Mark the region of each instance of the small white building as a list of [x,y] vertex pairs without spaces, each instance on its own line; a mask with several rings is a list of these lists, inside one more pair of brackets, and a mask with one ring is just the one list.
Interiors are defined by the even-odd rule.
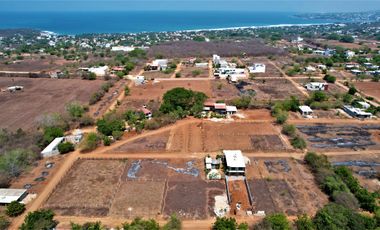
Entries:
[[99,77],[106,76],[109,72],[109,67],[107,66],[102,66],[100,67],[92,67],[87,70],[92,73],[93,73],[97,76]]
[[372,117],[372,114],[365,111],[359,108],[355,108],[355,107],[349,105],[345,105],[344,107],[343,105],[343,109],[346,113],[355,118],[362,119],[367,119]]
[[305,88],[310,91],[321,91],[328,90],[328,85],[327,83],[319,82],[310,82],[305,85]]
[[78,144],[83,138],[84,134],[82,130],[80,129],[75,129],[72,133],[71,135],[65,136],[65,141],[70,142],[73,144]]
[[62,143],[63,142],[65,138],[63,137],[57,137],[41,152],[41,154],[44,158],[46,157],[50,157],[59,154],[58,145]]
[[355,52],[349,50],[345,52],[345,54],[346,58],[351,59],[354,57],[355,57]]
[[117,52],[120,51],[124,52],[128,52],[132,51],[136,49],[134,46],[113,46],[111,49],[111,51]]
[[134,79],[135,85],[141,85],[145,83],[145,77],[143,76],[136,76]]
[[256,63],[252,66],[248,67],[249,73],[265,73],[266,71],[266,65],[261,63]]
[[233,175],[245,175],[245,170],[246,166],[245,164],[245,160],[241,151],[239,150],[223,150],[224,158],[225,156],[226,168],[226,174]]
[[157,59],[153,61],[150,65],[152,68],[152,70],[158,70],[163,71],[167,69],[168,63],[168,59]]
[[209,64],[206,62],[202,63],[195,63],[195,67],[200,68],[207,68]]
[[9,204],[14,201],[22,202],[22,200],[26,197],[27,193],[27,190],[25,189],[16,189],[0,188],[0,204]]
[[205,160],[205,165],[206,169],[212,170],[210,169],[212,169],[212,158],[210,157],[206,157]]
[[312,66],[308,66],[304,68],[305,72],[315,72],[316,70],[316,68]]
[[226,114],[228,115],[232,115],[237,113],[237,111],[238,111],[236,106],[226,106]]
[[9,86],[11,87],[7,87],[7,90],[11,92],[19,91],[23,90],[24,87],[22,86]]
[[308,118],[312,116],[313,112],[313,110],[308,106],[299,106],[299,109],[302,116]]
[[318,64],[320,65],[317,65],[317,68],[321,70],[326,70],[327,68],[327,66],[322,64]]
[[362,74],[362,71],[361,71],[357,69],[353,69],[352,71],[351,69],[351,73],[355,75],[359,75]]

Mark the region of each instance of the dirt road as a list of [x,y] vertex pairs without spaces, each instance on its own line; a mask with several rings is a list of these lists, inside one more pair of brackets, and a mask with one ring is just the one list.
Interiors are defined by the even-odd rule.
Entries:
[[293,77],[290,77],[280,68],[272,61],[270,60],[267,61],[274,66],[279,72],[281,72],[282,75],[293,84],[293,86],[297,88],[300,92],[308,98],[309,96],[309,95],[306,90],[307,89],[305,89],[295,82],[292,78]]

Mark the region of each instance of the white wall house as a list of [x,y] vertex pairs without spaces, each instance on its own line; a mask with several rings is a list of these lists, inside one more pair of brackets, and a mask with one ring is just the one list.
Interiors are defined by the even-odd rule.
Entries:
[[355,57],[355,52],[349,50],[345,52],[345,54],[346,58],[350,59],[354,57]]
[[321,91],[326,90],[328,89],[328,85],[327,83],[315,82],[312,82],[305,84],[305,88],[310,91]]
[[355,108],[355,107],[349,105],[345,105],[344,107],[343,105],[343,109],[346,113],[355,118],[362,119],[367,119],[372,117],[372,114],[365,111],[359,108]]
[[109,71],[109,67],[107,66],[103,66],[99,67],[92,67],[88,69],[88,71],[95,74],[96,76],[100,77],[105,76],[107,75]]
[[63,142],[65,138],[63,137],[57,137],[41,152],[41,154],[44,158],[46,157],[50,157],[59,154],[58,145]]
[[307,117],[307,118],[312,116],[313,112],[313,110],[308,106],[299,106],[299,108],[300,112],[303,117]]
[[22,203],[22,199],[24,199],[27,194],[27,190],[25,189],[16,189],[0,188],[0,204],[9,204],[14,201],[17,201]]
[[223,150],[223,152],[225,159],[227,168],[226,169],[226,173],[230,175],[245,175],[245,170],[246,166],[245,164],[245,160],[241,151],[239,150]]
[[117,52],[118,51],[129,52],[135,50],[136,48],[132,46],[113,46],[111,49],[111,51]]
[[252,66],[248,67],[249,73],[265,73],[266,71],[266,65],[264,64],[258,63],[256,63]]

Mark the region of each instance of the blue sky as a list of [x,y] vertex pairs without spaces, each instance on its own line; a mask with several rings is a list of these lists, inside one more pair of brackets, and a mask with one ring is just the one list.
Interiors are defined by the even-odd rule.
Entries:
[[226,10],[245,11],[270,11],[299,12],[338,12],[357,11],[380,10],[380,0],[0,0],[0,11],[110,11],[117,10],[121,11],[136,10],[218,10],[222,11]]

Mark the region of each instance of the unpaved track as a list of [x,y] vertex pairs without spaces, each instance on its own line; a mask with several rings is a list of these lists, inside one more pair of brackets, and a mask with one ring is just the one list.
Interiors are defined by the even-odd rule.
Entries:
[[281,73],[284,77],[285,78],[290,81],[293,85],[294,86],[304,95],[305,95],[308,99],[309,95],[306,90],[306,89],[303,88],[298,85],[300,84],[298,84],[290,77],[280,68],[272,61],[270,60],[267,61],[274,66],[277,70],[281,72]]

